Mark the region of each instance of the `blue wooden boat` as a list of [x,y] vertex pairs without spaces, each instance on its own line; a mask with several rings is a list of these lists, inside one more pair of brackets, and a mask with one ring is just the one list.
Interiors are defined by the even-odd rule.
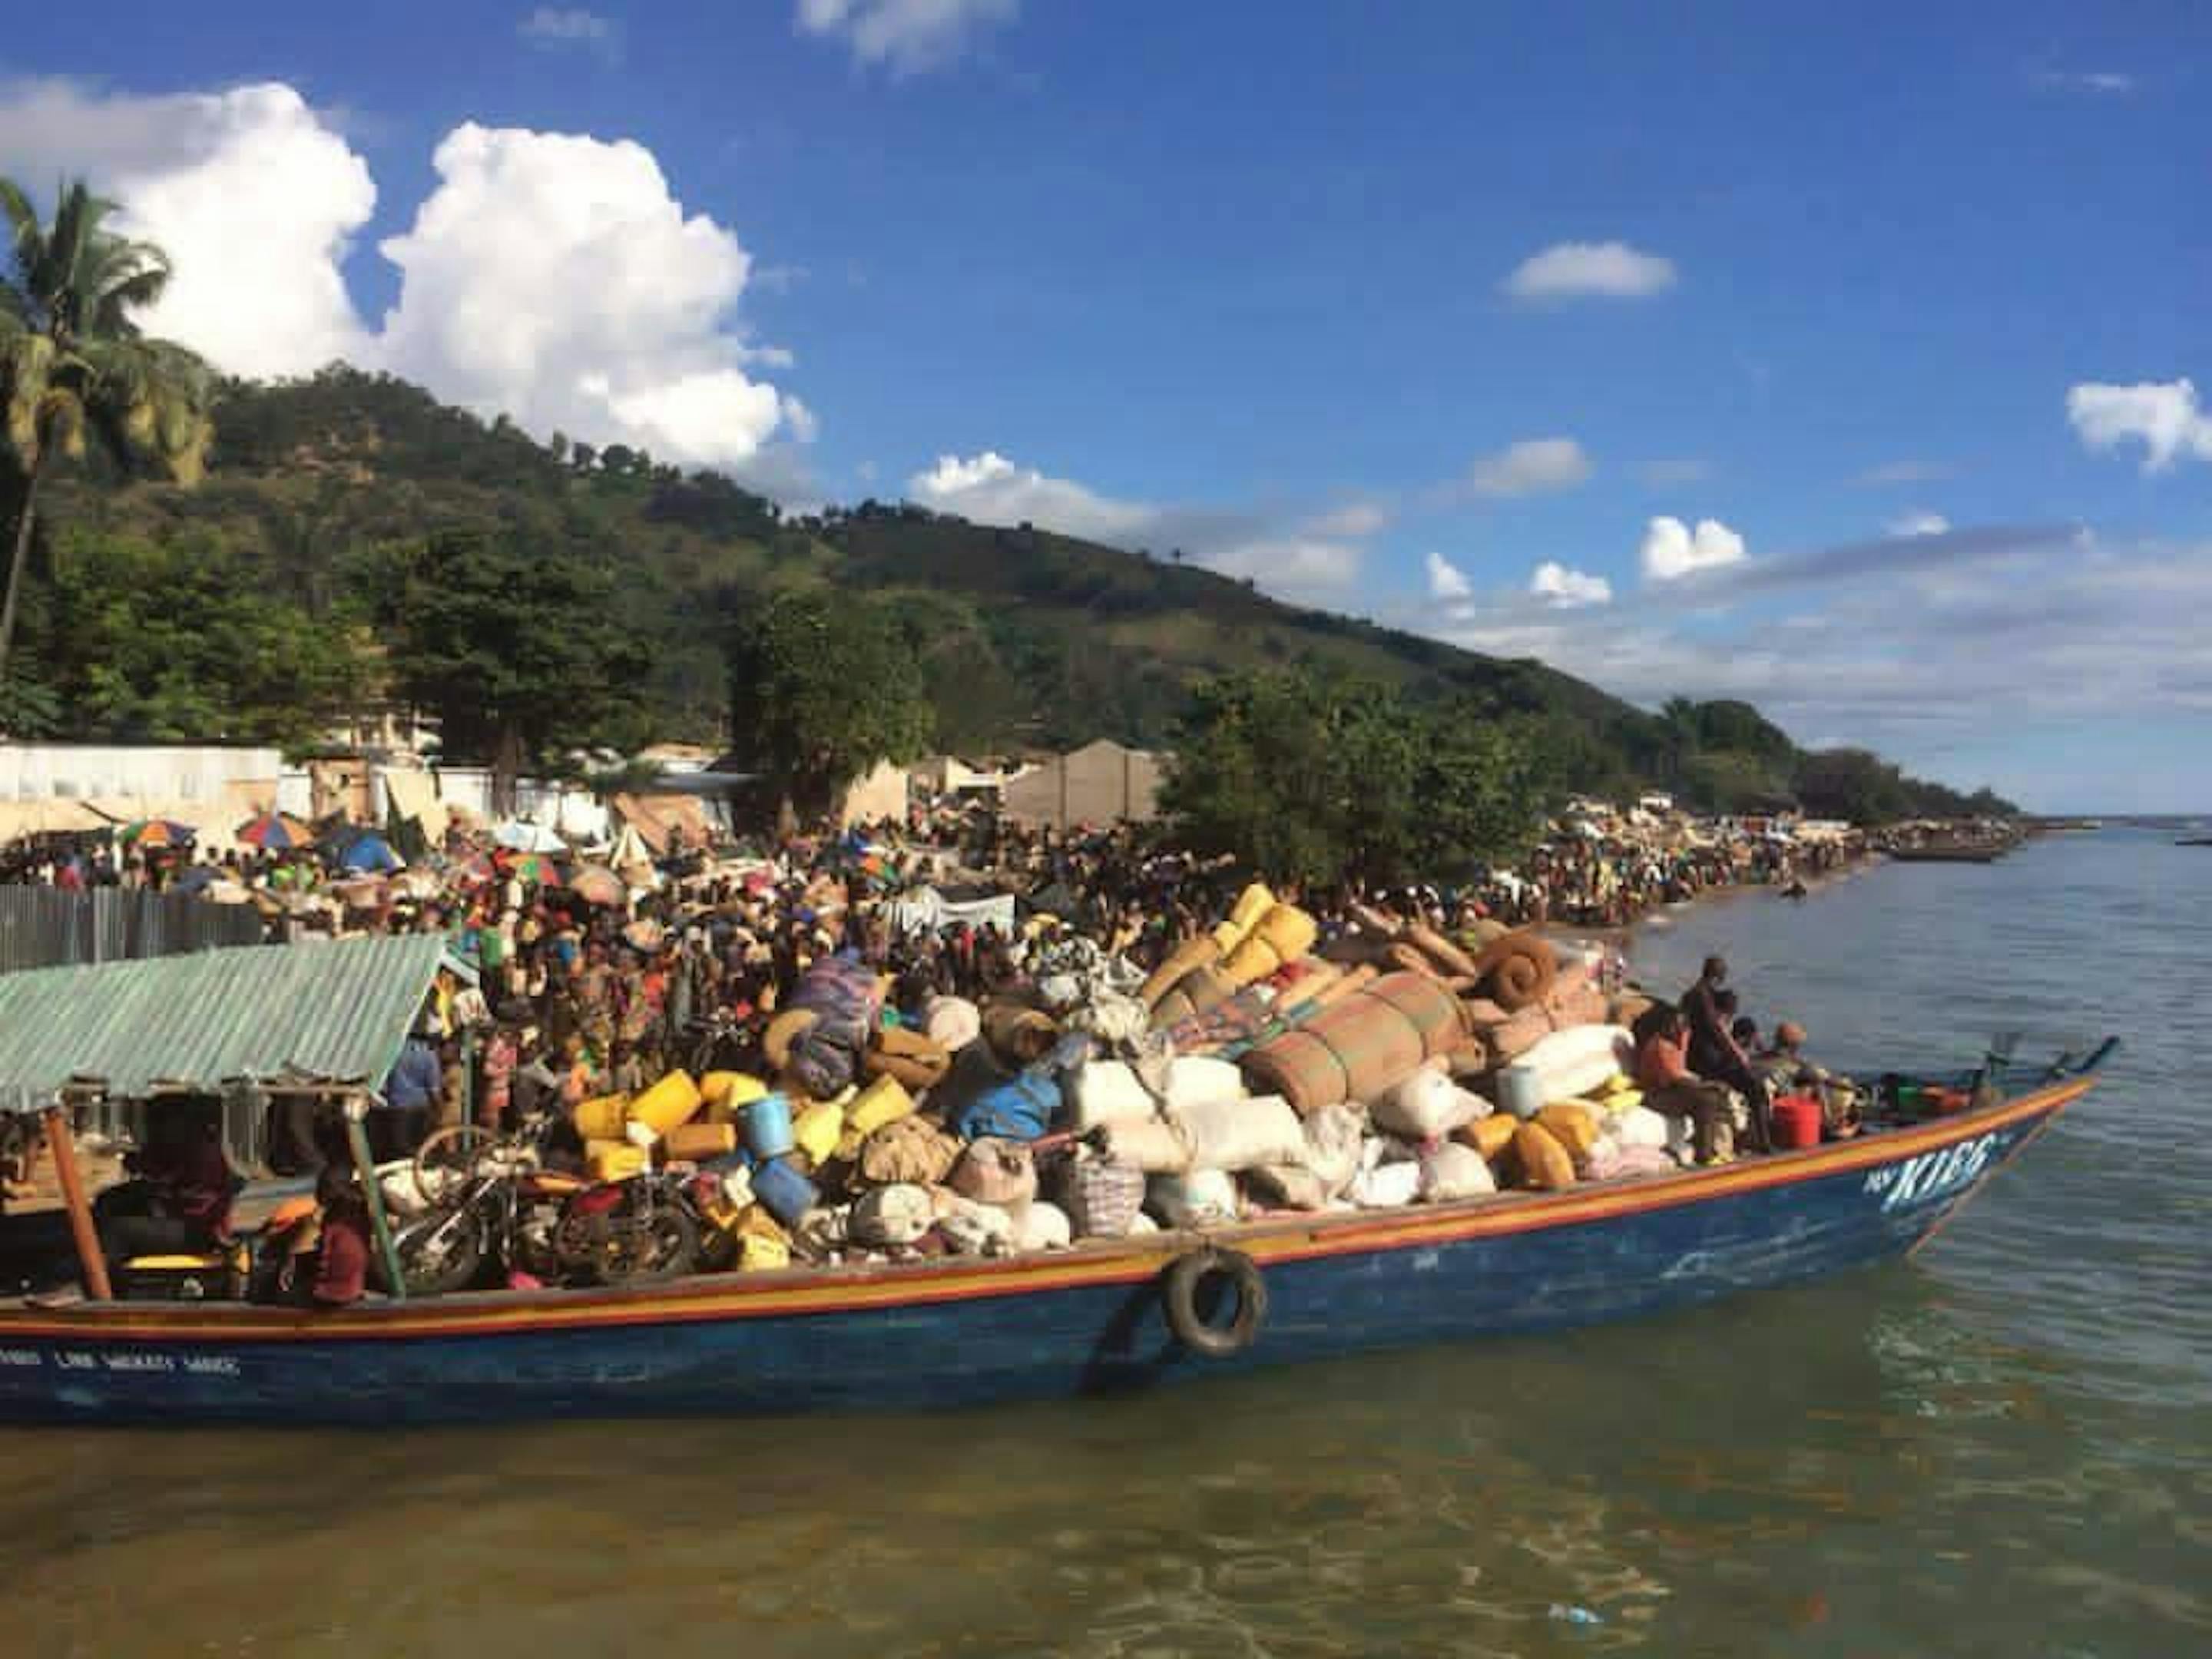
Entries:
[[[1972,1111],[1717,1169],[1406,1210],[1263,1221],[1198,1235],[1162,1235],[1029,1257],[714,1276],[628,1291],[491,1292],[320,1313],[212,1304],[118,1303],[0,1306],[0,1420],[89,1423],[357,1424],[932,1407],[1146,1388],[1239,1369],[1652,1314],[1895,1258],[1921,1244],[2092,1084],[2087,1074],[2054,1071],[2020,1093]],[[1267,1313],[1249,1346],[1226,1358],[1207,1357],[1176,1340],[1163,1314],[1163,1277],[1179,1256],[1215,1246],[1242,1252],[1263,1279]]]

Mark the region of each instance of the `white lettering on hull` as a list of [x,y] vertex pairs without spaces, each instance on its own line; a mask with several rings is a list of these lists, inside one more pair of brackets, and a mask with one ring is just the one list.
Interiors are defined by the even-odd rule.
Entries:
[[2001,1134],[1996,1131],[1934,1152],[1922,1154],[1869,1173],[1864,1191],[1879,1197],[1885,1213],[1942,1198],[1969,1187],[1986,1170],[1996,1150]]

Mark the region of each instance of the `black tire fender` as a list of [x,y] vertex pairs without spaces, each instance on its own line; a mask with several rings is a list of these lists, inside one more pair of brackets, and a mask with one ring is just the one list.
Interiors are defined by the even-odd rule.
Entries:
[[[1267,1304],[1267,1290],[1256,1264],[1243,1252],[1211,1245],[1178,1256],[1164,1274],[1162,1294],[1168,1325],[1177,1341],[1193,1352],[1207,1358],[1227,1358],[1240,1353],[1251,1346],[1264,1322]],[[1200,1286],[1218,1275],[1226,1277],[1235,1288],[1236,1300],[1234,1316],[1224,1324],[1209,1323],[1198,1309]]]

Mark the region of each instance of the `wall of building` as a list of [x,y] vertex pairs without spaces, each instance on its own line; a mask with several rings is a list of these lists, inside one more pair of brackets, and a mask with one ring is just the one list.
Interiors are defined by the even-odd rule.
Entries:
[[0,800],[30,801],[53,799],[149,800],[174,805],[194,803],[226,805],[236,798],[232,785],[264,785],[272,797],[283,765],[276,749],[217,746],[158,745],[120,746],[54,744],[0,744]]

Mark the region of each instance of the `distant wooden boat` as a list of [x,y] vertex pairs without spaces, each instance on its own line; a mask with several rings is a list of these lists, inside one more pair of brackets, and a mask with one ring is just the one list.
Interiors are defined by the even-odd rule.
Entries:
[[2212,847],[2212,835],[2180,837],[2177,839],[2175,845],[2185,847]]
[[1895,847],[1889,849],[1888,856],[1898,861],[1987,864],[1996,861],[2012,850],[2012,843],[1954,843]]

